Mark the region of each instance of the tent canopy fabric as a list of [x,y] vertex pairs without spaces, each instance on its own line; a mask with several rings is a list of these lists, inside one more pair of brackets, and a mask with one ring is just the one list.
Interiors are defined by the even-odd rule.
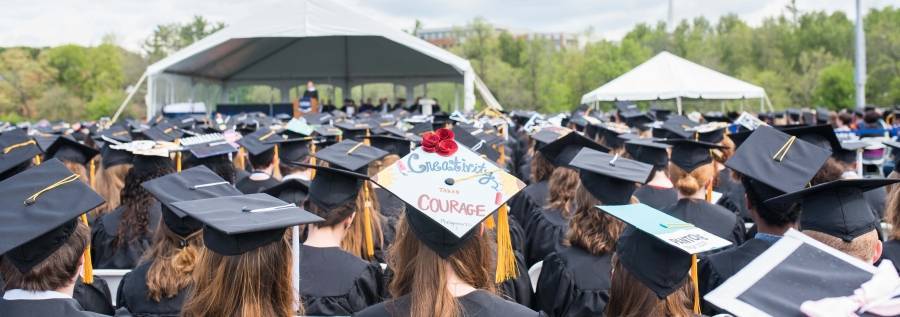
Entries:
[[689,98],[694,99],[724,99],[767,98],[764,89],[687,60],[665,51],[663,51],[631,70],[583,96],[580,103],[585,104],[601,101],[635,101]]
[[385,25],[332,0],[301,0],[287,2],[279,6],[252,14],[246,19],[229,26],[149,66],[146,73],[149,78],[147,100],[148,112],[155,111],[168,103],[193,101],[173,96],[172,82],[185,83],[205,82],[226,88],[249,84],[267,84],[277,87],[290,87],[302,85],[308,80],[329,83],[345,89],[361,83],[386,82],[405,85],[444,81],[463,84],[463,102],[466,109],[474,108],[474,71],[468,61],[416,37]]

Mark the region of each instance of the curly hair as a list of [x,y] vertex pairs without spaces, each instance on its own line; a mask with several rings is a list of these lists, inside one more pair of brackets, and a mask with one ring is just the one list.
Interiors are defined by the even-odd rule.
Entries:
[[716,174],[715,168],[712,163],[709,163],[696,168],[689,173],[674,164],[670,164],[669,169],[669,175],[676,188],[682,195],[689,196],[694,195],[713,180]]
[[530,165],[530,177],[533,182],[539,182],[549,180],[554,171],[554,166],[539,152],[535,151]]
[[185,289],[193,283],[192,273],[199,254],[199,250],[203,248],[203,239],[201,229],[186,237],[181,237],[174,233],[165,224],[158,227],[154,239],[154,243],[150,249],[142,255],[142,262],[152,261],[146,277],[147,295],[152,301],[159,302],[164,298],[171,298],[177,295],[179,291]]
[[113,243],[114,248],[119,248],[128,243],[133,242],[146,237],[150,235],[149,228],[149,209],[155,198],[141,186],[143,182],[157,178],[168,174],[175,171],[168,167],[163,168],[146,173],[142,173],[133,168],[128,172],[125,178],[125,184],[121,192],[120,199],[122,203],[123,211]]
[[557,167],[553,172],[550,178],[548,186],[548,207],[562,212],[564,216],[570,216],[575,193],[572,189],[578,186],[580,182],[578,172],[570,168],[564,167]]
[[[603,204],[582,186],[578,185],[576,191],[574,214],[569,222],[569,229],[564,243],[569,246],[579,247],[594,255],[599,255],[606,254],[613,251],[617,240],[624,226],[622,222],[607,214],[595,209],[597,205]],[[632,198],[632,202],[636,202],[636,199]]]

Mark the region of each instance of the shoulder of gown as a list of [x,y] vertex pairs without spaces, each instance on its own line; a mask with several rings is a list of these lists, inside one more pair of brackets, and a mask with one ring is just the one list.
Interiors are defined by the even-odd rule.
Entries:
[[146,284],[146,275],[153,262],[145,262],[138,265],[135,269],[128,273],[123,277],[119,287],[117,299],[117,306],[126,309],[132,314],[138,316],[178,316],[189,291],[188,287],[181,290],[174,296],[169,298],[162,298],[158,303],[148,298],[148,290]]
[[900,240],[889,240],[883,243],[883,250],[881,260],[891,260],[895,266],[900,272]]
[[300,293],[307,315],[349,315],[383,300],[385,279],[383,271],[378,263],[364,261],[338,248],[318,248],[303,246],[301,251],[300,272]]
[[[774,244],[768,241],[757,239],[750,239],[740,246],[732,248],[713,254],[701,258],[698,266],[699,286],[700,295],[704,296],[719,286],[742,269],[758,256]],[[702,304],[703,308],[703,312],[709,315],[715,315],[725,312],[704,300]]]
[[539,212],[533,213],[531,218],[525,231],[527,233],[525,241],[525,250],[524,254],[526,264],[530,266],[544,259],[548,254],[558,251],[563,248],[563,241],[568,230],[568,220],[563,217],[561,211],[547,208]]
[[114,310],[111,299],[111,293],[108,285],[105,280],[99,278],[95,278],[92,284],[84,284],[80,276],[76,282],[73,293],[73,297],[85,311],[93,312],[106,315],[110,315],[114,314]]
[[691,223],[704,230],[714,234],[737,245],[743,242],[745,235],[743,221],[732,212],[722,206],[711,204],[703,200],[691,199],[681,199],[673,206],[663,209],[664,212],[683,221]]
[[611,256],[607,254],[599,256],[592,255],[576,247],[569,247],[561,251],[550,254],[544,261],[538,282],[535,297],[535,308],[545,312],[551,316],[602,316],[609,299],[609,295],[611,268]]
[[519,251],[514,251],[516,261],[517,277],[505,281],[498,286],[498,292],[500,296],[508,300],[518,303],[527,307],[531,307],[533,302],[534,295],[534,291],[532,287],[532,282],[528,273],[529,268],[526,264],[523,256]]
[[482,290],[477,290],[458,298],[460,304],[463,308],[464,312],[464,316],[478,317],[483,316],[515,317],[522,316],[540,316],[540,314],[529,308],[511,301],[506,300],[498,296]]
[[92,312],[86,311],[73,299],[55,299],[33,300],[5,300],[0,297],[0,311],[4,316],[29,317],[63,316],[68,317],[94,317],[109,316]]

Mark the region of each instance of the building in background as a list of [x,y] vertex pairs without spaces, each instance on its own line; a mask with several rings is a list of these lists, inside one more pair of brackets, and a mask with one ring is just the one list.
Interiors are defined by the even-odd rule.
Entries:
[[[473,29],[469,27],[442,27],[440,28],[428,28],[422,29],[417,32],[418,37],[438,46],[445,49],[448,49],[464,43],[467,37],[471,35]],[[506,32],[517,38],[522,38],[530,40],[540,39],[550,41],[557,50],[564,48],[575,48],[579,46],[579,38],[576,34],[559,32],[533,32],[525,30],[515,30],[510,28],[498,27],[494,27],[494,33],[501,33]]]

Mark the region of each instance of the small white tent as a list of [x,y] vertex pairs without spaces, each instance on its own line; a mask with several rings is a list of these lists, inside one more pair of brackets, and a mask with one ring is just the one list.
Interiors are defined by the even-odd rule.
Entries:
[[167,104],[199,101],[196,95],[214,91],[220,101],[228,100],[229,89],[245,85],[268,85],[281,90],[282,102],[287,102],[287,90],[304,85],[309,80],[344,88],[345,96],[350,87],[367,83],[389,83],[406,87],[407,97],[411,97],[413,86],[433,82],[447,82],[462,84],[462,89],[457,91],[454,104],[462,103],[464,109],[471,110],[475,103],[475,73],[468,61],[416,37],[395,29],[331,0],[301,0],[287,2],[281,6],[250,14],[249,18],[229,26],[149,66],[146,72],[149,87],[146,97],[148,116],[152,116]]
[[665,51],[663,51],[631,70],[583,96],[580,103],[587,104],[603,101],[635,101],[676,99],[679,113],[681,113],[681,98],[723,100],[740,99],[760,99],[760,105],[767,99],[764,89],[687,60]]

